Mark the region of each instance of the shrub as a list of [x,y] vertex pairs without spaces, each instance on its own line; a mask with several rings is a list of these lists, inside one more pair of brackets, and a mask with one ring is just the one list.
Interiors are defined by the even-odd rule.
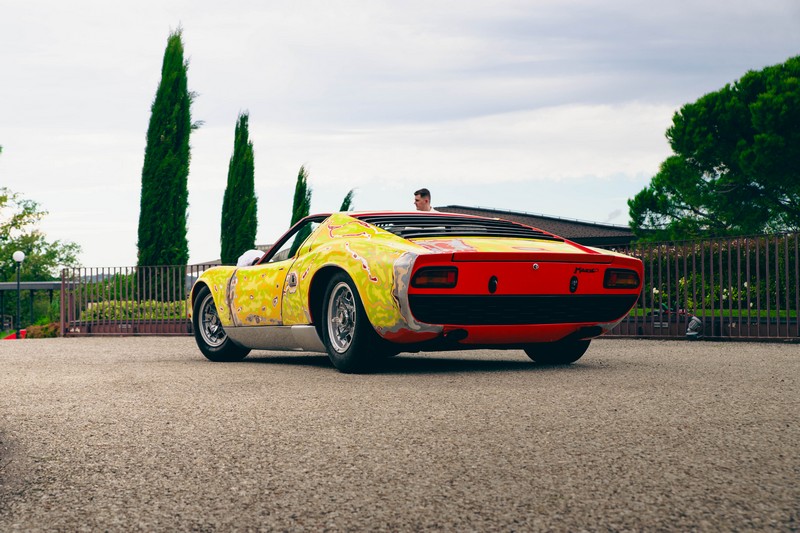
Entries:
[[60,327],[58,323],[55,322],[43,325],[31,325],[26,328],[26,338],[54,338],[59,336]]

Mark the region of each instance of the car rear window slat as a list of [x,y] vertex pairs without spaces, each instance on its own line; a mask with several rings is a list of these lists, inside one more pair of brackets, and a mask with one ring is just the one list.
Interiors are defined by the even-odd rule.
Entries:
[[448,237],[498,237],[562,241],[564,240],[537,229],[510,221],[495,219],[423,214],[417,215],[412,214],[388,215],[359,215],[356,218],[406,239]]

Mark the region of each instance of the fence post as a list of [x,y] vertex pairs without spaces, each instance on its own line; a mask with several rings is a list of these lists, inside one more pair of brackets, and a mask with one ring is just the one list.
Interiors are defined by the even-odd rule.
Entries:
[[65,278],[65,273],[66,269],[61,269],[61,279],[60,302],[60,324],[59,329],[60,333],[60,337],[65,337],[65,285],[66,287]]

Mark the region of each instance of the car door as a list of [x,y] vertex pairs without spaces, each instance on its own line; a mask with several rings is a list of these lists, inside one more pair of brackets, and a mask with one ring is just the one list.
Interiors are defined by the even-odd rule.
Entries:
[[318,217],[309,217],[300,222],[289,230],[265,255],[257,265],[237,268],[229,280],[229,294],[233,295],[231,306],[234,324],[238,326],[260,326],[283,325],[282,309],[284,296],[287,289],[287,276],[297,256],[297,250],[319,224]]
[[238,268],[233,274],[229,283],[229,290],[233,297],[231,308],[235,326],[265,326],[281,324],[281,308],[282,290],[288,269],[291,264],[291,260],[285,260]]

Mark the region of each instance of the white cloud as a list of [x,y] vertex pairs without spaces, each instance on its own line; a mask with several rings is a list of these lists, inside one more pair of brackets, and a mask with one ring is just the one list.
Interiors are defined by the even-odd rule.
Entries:
[[356,208],[411,208],[409,193],[422,185],[434,190],[434,203],[459,203],[625,223],[626,199],[639,191],[669,152],[664,136],[673,112],[681,105],[740,77],[746,71],[783,61],[800,50],[800,4],[793,0],[766,0],[755,6],[747,0],[683,0],[659,5],[631,1],[549,0],[449,1],[301,0],[290,2],[183,0],[124,2],[76,0],[67,4],[33,0],[6,6],[0,19],[0,61],[4,65],[0,90],[0,183],[40,202],[51,214],[42,224],[50,237],[81,243],[85,265],[134,263],[140,178],[147,124],[169,30],[182,25],[189,66],[189,87],[199,93],[192,114],[206,125],[194,134],[190,183],[189,237],[192,261],[212,259],[218,255],[219,214],[237,113],[249,109],[256,156],[256,182],[260,203],[259,241],[270,242],[287,223],[295,176],[301,163],[310,166],[315,210],[335,209],[348,189],[357,186]]

